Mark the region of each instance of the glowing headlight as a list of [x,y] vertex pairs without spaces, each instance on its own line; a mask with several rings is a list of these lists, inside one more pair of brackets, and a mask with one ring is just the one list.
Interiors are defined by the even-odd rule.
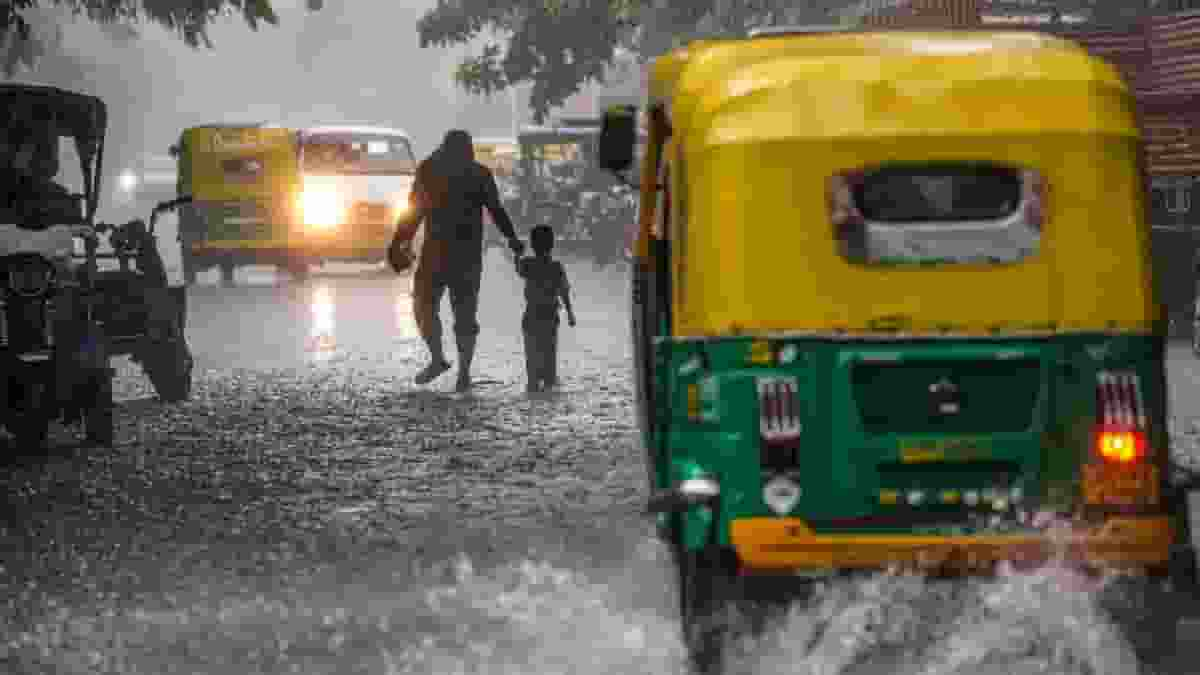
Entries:
[[344,207],[339,196],[335,191],[309,188],[304,191],[301,198],[301,208],[304,225],[308,227],[320,229],[334,229],[342,222],[344,215]]
[[127,170],[121,173],[119,177],[119,185],[122,190],[128,192],[134,190],[138,184],[138,178],[136,174],[131,171]]

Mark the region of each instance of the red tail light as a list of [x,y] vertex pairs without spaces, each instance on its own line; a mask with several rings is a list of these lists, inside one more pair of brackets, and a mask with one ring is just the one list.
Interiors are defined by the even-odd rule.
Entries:
[[1120,430],[1102,430],[1097,433],[1097,449],[1101,457],[1107,461],[1121,463],[1129,463],[1142,460],[1146,457],[1145,447],[1146,443],[1144,434],[1138,431]]
[[1097,410],[1098,424],[1096,436],[1096,450],[1099,457],[1108,462],[1129,463],[1143,461],[1147,455],[1147,440],[1146,436],[1147,418],[1141,391],[1139,375],[1130,371],[1103,371],[1098,374],[1097,391]]

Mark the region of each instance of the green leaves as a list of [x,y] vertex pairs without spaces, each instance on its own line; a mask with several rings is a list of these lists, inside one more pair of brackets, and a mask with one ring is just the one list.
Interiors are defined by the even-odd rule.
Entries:
[[653,57],[693,36],[743,32],[749,26],[787,21],[816,22],[826,20],[829,10],[847,4],[848,0],[624,0],[441,0],[417,22],[420,47],[450,47],[486,41],[476,54],[466,57],[453,74],[456,83],[471,94],[491,94],[521,82],[533,83],[530,102],[536,120],[541,121],[552,107],[558,106],[587,83],[602,80],[608,68],[614,65],[617,48],[630,49],[643,59]]
[[646,0],[440,0],[437,6],[425,14],[418,23],[419,44],[423,47],[446,47],[473,43],[482,38],[487,40],[474,55],[466,57],[453,74],[455,82],[465,90],[477,94],[491,94],[520,82],[533,82],[531,102],[536,120],[543,119],[551,107],[562,103],[586,82],[601,79],[606,66],[612,63],[616,46],[632,39],[638,15]]
[[252,30],[257,30],[261,23],[278,25],[278,18],[269,0],[0,0],[0,47],[4,52],[4,66],[6,75],[11,76],[22,66],[32,66],[38,55],[40,48],[25,16],[28,11],[52,7],[65,8],[77,16],[86,16],[89,20],[103,24],[123,24],[130,27],[144,19],[160,24],[176,33],[188,45],[194,47],[213,47],[207,33],[207,26],[218,17],[240,14]]

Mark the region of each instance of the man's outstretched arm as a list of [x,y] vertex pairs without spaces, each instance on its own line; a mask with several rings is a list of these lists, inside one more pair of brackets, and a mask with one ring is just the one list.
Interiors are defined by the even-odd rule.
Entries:
[[509,242],[511,248],[518,251],[522,251],[524,247],[516,235],[514,226],[500,200],[498,187],[493,174],[489,171],[486,175],[485,184],[485,206],[491,215],[494,222],[503,235]]

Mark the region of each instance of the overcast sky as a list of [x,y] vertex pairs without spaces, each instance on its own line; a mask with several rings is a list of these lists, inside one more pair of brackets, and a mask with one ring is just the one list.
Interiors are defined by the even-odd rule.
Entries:
[[129,91],[110,94],[136,97],[147,115],[140,126],[150,146],[168,146],[185,126],[213,121],[272,120],[291,125],[350,122],[382,124],[404,128],[414,135],[418,152],[431,150],[449,125],[479,126],[496,117],[493,129],[473,129],[481,133],[501,133],[509,127],[508,105],[486,106],[493,114],[480,115],[480,106],[452,87],[451,72],[461,50],[419,49],[415,22],[434,0],[328,0],[325,9],[315,15],[304,12],[302,0],[275,0],[281,25],[251,31],[239,17],[220,20],[210,30],[215,49],[191,49],[160,26],[141,26],[142,39],[121,45],[105,40],[97,28],[80,19],[67,26],[68,44],[99,66],[118,70]]

